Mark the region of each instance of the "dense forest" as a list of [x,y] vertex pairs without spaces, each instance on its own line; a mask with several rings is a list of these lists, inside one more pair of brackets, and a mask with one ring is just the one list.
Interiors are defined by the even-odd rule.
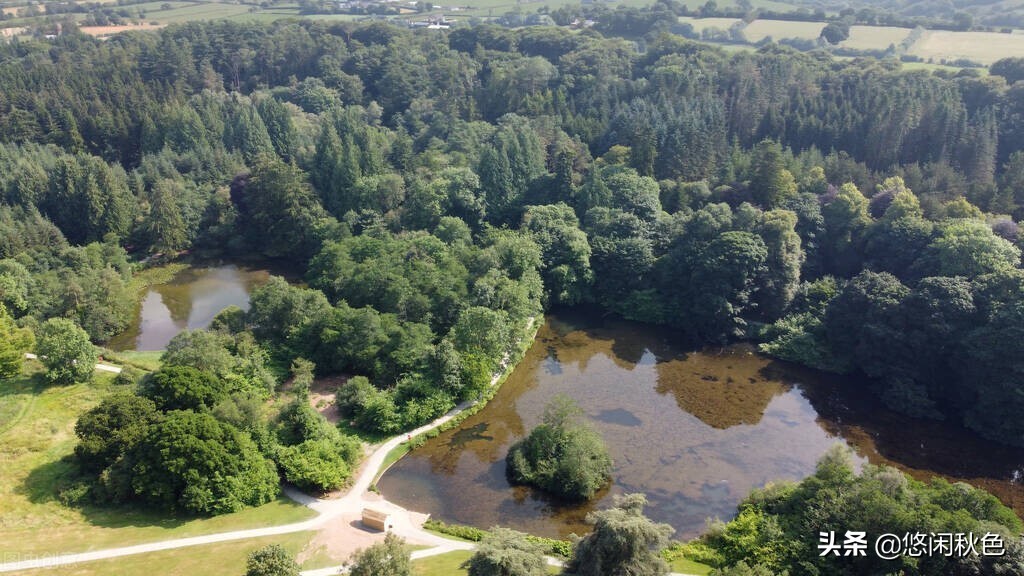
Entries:
[[[696,344],[748,338],[776,357],[827,370],[862,375],[889,405],[914,416],[952,419],[996,441],[1023,446],[1024,294],[1019,219],[1024,216],[1024,89],[1013,62],[1000,63],[990,76],[904,71],[895,61],[845,60],[773,46],[734,54],[649,28],[638,43],[593,30],[481,26],[417,33],[383,24],[278,23],[267,25],[213,22],[96,40],[71,31],[53,40],[15,40],[0,46],[0,299],[5,332],[17,325],[41,334],[49,318],[68,318],[98,344],[126,328],[134,302],[130,276],[147,256],[190,250],[198,255],[285,262],[305,272],[304,287],[276,279],[253,295],[251,311],[225,310],[209,332],[186,332],[173,342],[160,373],[146,380],[138,396],[113,398],[95,413],[96,430],[83,426],[80,459],[108,498],[137,497],[203,511],[229,510],[271,497],[267,461],[275,461],[296,483],[328,489],[342,481],[298,457],[352,461],[351,444],[302,408],[301,385],[294,406],[269,423],[252,408],[275,390],[282,366],[295,365],[296,381],[338,372],[357,376],[337,393],[339,409],[358,429],[387,433],[409,429],[480,393],[544,307],[590,304],[627,318],[674,327]],[[168,455],[154,444],[177,433],[220,448],[249,492],[239,499],[145,478]]]

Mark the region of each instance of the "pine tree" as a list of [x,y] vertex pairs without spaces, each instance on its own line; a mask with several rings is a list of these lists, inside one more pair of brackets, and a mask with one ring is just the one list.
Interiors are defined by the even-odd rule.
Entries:
[[181,210],[175,198],[183,191],[180,184],[170,180],[161,180],[154,185],[151,193],[150,212],[143,224],[145,233],[149,240],[152,252],[174,252],[187,246],[188,238],[186,226],[181,216]]

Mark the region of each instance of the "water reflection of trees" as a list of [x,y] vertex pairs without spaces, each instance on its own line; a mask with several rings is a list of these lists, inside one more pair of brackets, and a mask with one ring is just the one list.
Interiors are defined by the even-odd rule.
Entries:
[[832,435],[843,438],[871,463],[895,466],[921,480],[927,480],[938,475],[953,481],[961,480],[990,491],[1019,514],[1024,513],[1024,490],[1014,476],[1024,463],[1024,449],[988,442],[973,432],[947,421],[915,419],[888,409],[873,395],[866,392],[868,382],[825,375],[805,369],[786,366],[790,380],[800,382],[800,389],[817,414],[817,423]]
[[563,321],[555,321],[541,327],[533,344],[520,363],[488,405],[486,411],[472,416],[456,429],[446,432],[417,450],[417,455],[427,459],[433,473],[451,475],[457,470],[459,460],[467,451],[483,462],[503,461],[507,447],[527,433],[516,400],[538,386],[541,374],[560,374],[564,367],[574,366],[582,373],[586,371],[589,361],[597,355],[608,357],[618,366],[627,370],[633,369],[651,344],[651,337],[636,329],[623,334],[622,327],[589,329],[578,329]]
[[789,386],[782,381],[765,378],[763,370],[770,361],[754,354],[744,347],[731,347],[715,352],[690,353],[685,359],[660,362],[657,367],[658,377],[656,391],[661,394],[671,394],[681,409],[695,416],[708,425],[717,429],[724,429],[742,424],[755,425],[761,420],[767,407],[773,398],[789,390]]

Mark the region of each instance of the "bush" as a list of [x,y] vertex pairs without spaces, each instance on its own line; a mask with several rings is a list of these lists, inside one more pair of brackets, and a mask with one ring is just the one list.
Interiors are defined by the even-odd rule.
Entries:
[[335,394],[336,406],[340,415],[344,418],[352,418],[362,410],[367,404],[370,397],[378,391],[365,376],[354,376],[339,387]]
[[59,489],[57,497],[59,502],[65,506],[74,506],[86,503],[89,499],[91,487],[87,482],[76,482],[66,487]]
[[333,440],[321,439],[319,440],[308,440],[298,445],[279,448],[277,460],[286,480],[303,490],[312,491],[327,491],[340,488],[351,475],[351,461],[348,457],[350,451],[347,446],[341,446]]
[[423,525],[424,529],[431,530],[444,534],[471,541],[478,542],[482,540],[488,533],[484,530],[469,526],[447,524],[441,521],[433,520],[428,520]]
[[298,398],[284,408],[278,418],[277,436],[283,444],[290,445],[298,444],[312,440],[340,440],[340,434],[337,429],[313,408],[309,404],[307,398]]
[[299,566],[291,555],[282,546],[274,544],[255,551],[248,556],[245,576],[298,576],[300,572]]
[[118,386],[135,386],[141,381],[145,374],[143,371],[132,366],[124,366],[121,371],[114,379],[114,384]]
[[953,484],[937,479],[927,484],[915,481],[894,468],[866,465],[856,471],[850,448],[838,445],[819,460],[816,473],[797,484],[776,484],[753,492],[739,507],[740,513],[734,520],[714,528],[701,537],[699,544],[686,545],[692,551],[706,556],[694,558],[729,570],[720,571],[721,576],[756,576],[781,573],[799,568],[801,574],[881,574],[910,573],[923,575],[1020,573],[1019,567],[1024,564],[1024,550],[1013,537],[1001,558],[932,556],[927,563],[906,555],[887,561],[872,555],[857,558],[822,556],[813,539],[807,538],[807,526],[842,526],[844,530],[899,533],[981,533],[1020,534],[1021,523],[1014,513],[988,493],[961,483]]

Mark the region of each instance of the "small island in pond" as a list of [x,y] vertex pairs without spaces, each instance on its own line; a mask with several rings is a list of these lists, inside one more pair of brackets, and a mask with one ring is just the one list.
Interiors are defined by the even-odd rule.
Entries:
[[564,396],[557,396],[546,407],[542,423],[531,431],[528,436],[511,447],[506,457],[507,475],[511,483],[530,485],[564,500],[578,501],[591,499],[611,478],[612,462],[605,443],[596,431],[580,420],[580,410],[572,400]]

